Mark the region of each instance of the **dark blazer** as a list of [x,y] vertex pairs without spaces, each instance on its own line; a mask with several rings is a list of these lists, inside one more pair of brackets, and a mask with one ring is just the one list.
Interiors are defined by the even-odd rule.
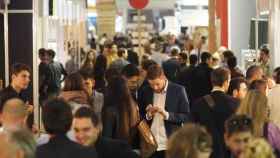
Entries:
[[166,76],[168,79],[169,80],[173,82],[176,82],[176,77],[178,74],[180,70],[180,64],[178,60],[179,59],[173,58],[170,59],[162,63],[162,67]]
[[227,119],[233,114],[234,114],[236,110],[238,107],[238,102],[235,100],[230,96],[221,91],[215,91],[210,94],[212,97],[215,103],[214,107],[212,108],[209,107],[205,99],[203,98],[198,99],[194,104],[192,108],[192,115],[195,122],[205,126],[208,131],[212,136],[213,144],[213,152],[211,156],[211,158],[223,158],[223,155],[225,155],[226,148],[224,142],[224,124]]
[[181,71],[180,72],[177,76],[177,83],[185,87],[186,92],[187,92],[190,103],[192,102],[192,89],[191,78],[193,74],[193,72],[195,68],[195,66],[193,65],[190,66],[185,68]]
[[[169,119],[165,121],[165,127],[167,136],[170,136],[174,130],[181,126],[184,123],[190,120],[190,113],[189,104],[186,92],[185,93],[184,87],[181,86],[171,82],[168,83],[166,98],[165,106],[165,110],[169,113]],[[153,101],[154,93],[151,87],[147,86],[143,91],[142,95],[140,96],[139,97],[139,106],[140,113],[142,118],[145,118],[146,114],[146,108],[149,104],[153,105]],[[153,121],[149,121],[150,125]]]
[[212,74],[213,69],[209,67],[206,63],[201,63],[194,69],[193,74],[191,78],[191,82],[192,86],[191,93],[193,94],[191,94],[193,101],[194,101],[199,98],[207,94],[210,94],[212,89],[211,76],[211,72]]
[[64,135],[60,136],[57,136],[53,138],[51,138],[49,142],[46,144],[37,147],[36,154],[36,158],[97,158],[97,154],[95,150],[94,149],[85,147],[70,140]]
[[139,157],[126,142],[119,140],[109,139],[111,138],[100,137],[97,141],[95,145],[96,150],[98,155],[98,158],[139,158]]

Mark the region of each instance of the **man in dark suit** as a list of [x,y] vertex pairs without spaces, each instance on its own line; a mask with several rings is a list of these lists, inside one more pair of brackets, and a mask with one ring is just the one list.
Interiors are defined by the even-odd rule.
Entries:
[[189,58],[190,62],[190,66],[188,67],[187,67],[181,71],[177,77],[177,83],[184,86],[186,91],[188,95],[189,101],[190,99],[190,103],[192,106],[191,102],[193,97],[192,97],[191,93],[193,88],[192,89],[191,78],[193,76],[193,72],[195,69],[197,65],[198,59],[197,55],[193,55],[195,54],[189,56],[191,57]]
[[131,147],[126,143],[120,140],[115,140],[108,138],[102,137],[101,135],[101,131],[102,127],[101,122],[99,118],[91,109],[86,107],[82,107],[75,113],[73,122],[73,126],[75,138],[79,144],[83,145],[84,146],[95,147],[98,154],[98,158],[137,158],[139,157],[136,153],[132,151]]
[[171,51],[171,58],[166,61],[162,63],[162,67],[167,78],[169,80],[173,82],[176,82],[176,77],[178,74],[180,70],[180,63],[178,59],[179,50],[177,48],[173,48]]
[[197,100],[194,104],[192,108],[192,114],[194,121],[206,127],[209,133],[212,135],[213,143],[211,158],[223,158],[224,153],[226,150],[224,142],[224,124],[227,119],[237,110],[238,104],[232,97],[226,94],[229,86],[230,80],[230,70],[223,68],[218,68],[212,72],[211,76],[211,80],[213,85],[213,89],[211,94],[205,96]]
[[201,63],[197,66],[193,72],[193,76],[191,78],[191,86],[192,84],[191,91],[192,95],[191,93],[192,98],[190,98],[192,102],[201,97],[205,95],[210,93],[212,89],[211,78],[210,80],[211,72],[214,70],[211,68],[212,62],[212,56],[210,53],[206,52],[203,52],[201,56]]
[[164,158],[164,153],[166,149],[166,144],[168,137],[172,134],[174,130],[181,126],[184,123],[190,120],[189,108],[189,104],[186,93],[183,86],[178,85],[173,83],[167,80],[165,76],[162,68],[158,65],[153,65],[148,69],[147,78],[150,85],[143,90],[143,93],[139,99],[141,116],[149,121],[151,128],[152,133],[153,133],[158,144],[157,152],[153,154],[152,158]]
[[42,117],[45,129],[50,136],[51,137],[48,143],[37,147],[36,154],[36,158],[97,158],[97,155],[94,149],[90,149],[74,142],[67,138],[66,133],[70,130],[73,118],[73,117],[70,105],[62,100],[57,99],[47,102],[43,108]]

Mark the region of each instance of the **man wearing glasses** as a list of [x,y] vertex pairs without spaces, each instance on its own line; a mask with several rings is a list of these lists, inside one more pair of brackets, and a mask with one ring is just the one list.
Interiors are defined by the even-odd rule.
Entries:
[[252,121],[248,116],[244,115],[234,115],[226,121],[225,126],[225,134],[224,136],[226,145],[228,149],[227,153],[226,153],[225,157],[230,158],[238,158],[244,151],[249,142],[252,140],[253,136],[253,125]]

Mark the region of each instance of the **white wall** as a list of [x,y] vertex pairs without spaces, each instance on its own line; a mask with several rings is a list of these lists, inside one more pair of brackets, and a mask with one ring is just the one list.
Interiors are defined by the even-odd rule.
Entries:
[[241,50],[244,49],[248,49],[250,30],[250,20],[254,17],[256,16],[256,0],[229,0],[228,6],[229,10],[229,48],[234,51],[239,60],[239,64],[240,63],[241,57]]
[[279,51],[280,47],[279,42],[280,44],[280,33],[279,29],[280,25],[280,1],[278,0],[271,0],[270,17],[269,37],[269,44],[271,51],[271,55],[272,55],[271,59],[272,63],[271,61],[272,68],[275,68],[280,66],[280,55]]
[[185,5],[208,5],[208,0],[177,0],[178,3]]
[[179,18],[181,22],[182,27],[183,26],[208,26],[209,21],[208,10],[184,10],[179,13],[182,16]]

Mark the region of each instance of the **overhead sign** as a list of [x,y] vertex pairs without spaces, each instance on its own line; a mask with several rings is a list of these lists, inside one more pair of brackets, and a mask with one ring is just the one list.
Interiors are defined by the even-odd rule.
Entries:
[[[144,9],[170,9],[174,10],[175,8],[175,6],[176,0],[148,0],[148,4],[147,5]],[[133,9],[135,8],[131,6],[129,1],[131,0],[115,0],[116,4],[117,4],[117,8],[120,10],[123,10],[129,8],[129,9]],[[136,0],[139,1],[147,1],[145,0]]]
[[150,0],[129,0],[129,2],[130,6],[134,8],[135,9],[143,9],[148,5],[149,1]]

